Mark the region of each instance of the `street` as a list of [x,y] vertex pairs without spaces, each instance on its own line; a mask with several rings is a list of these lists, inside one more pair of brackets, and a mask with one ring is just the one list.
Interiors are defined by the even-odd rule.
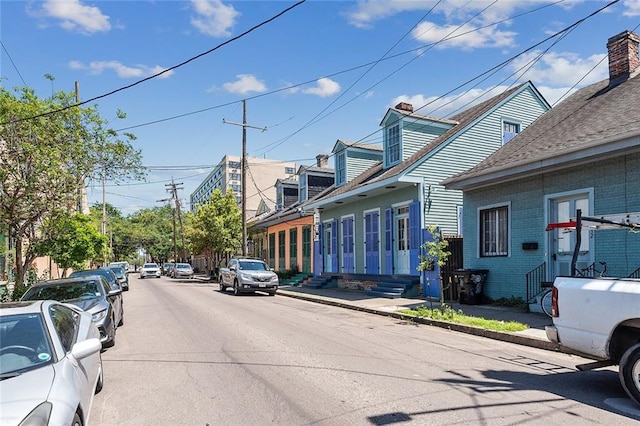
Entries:
[[139,279],[137,274],[130,274],[130,291],[124,293],[124,326],[118,329],[115,346],[103,351],[104,389],[95,398],[91,416],[91,425],[306,425],[471,424],[475,425],[540,424],[637,424],[640,412],[629,400],[620,385],[616,368],[579,373],[574,367],[582,358],[507,343],[379,316],[285,297],[258,294],[235,297],[230,293],[219,293],[217,284],[193,280]]

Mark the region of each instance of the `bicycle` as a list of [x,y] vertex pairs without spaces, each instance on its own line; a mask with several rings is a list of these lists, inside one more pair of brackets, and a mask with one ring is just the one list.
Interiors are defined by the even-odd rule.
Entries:
[[541,284],[542,289],[546,289],[542,295],[540,302],[542,311],[548,316],[551,317],[553,316],[552,311],[552,304],[553,282],[546,282]]
[[595,262],[585,268],[581,269],[576,269],[576,273],[575,276],[580,277],[596,277],[596,272],[598,277],[605,277],[607,272],[607,262],[598,262],[602,267],[602,269],[597,269]]
[[[541,286],[545,290],[540,299],[541,308],[544,313],[550,317],[552,317],[552,303],[553,283],[542,283]],[[598,277],[605,277],[607,272],[607,262],[598,262],[602,267],[602,269],[597,269],[594,261],[594,263],[582,269],[576,269],[576,277],[594,277],[597,272]]]

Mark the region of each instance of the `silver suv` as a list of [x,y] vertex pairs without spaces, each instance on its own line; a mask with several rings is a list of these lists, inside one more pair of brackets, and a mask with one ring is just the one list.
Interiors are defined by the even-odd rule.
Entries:
[[228,287],[233,288],[235,296],[244,293],[252,293],[256,291],[262,291],[267,292],[271,296],[275,295],[279,285],[279,280],[277,275],[263,260],[248,258],[230,259],[227,268],[221,268],[219,276],[220,291],[224,292]]

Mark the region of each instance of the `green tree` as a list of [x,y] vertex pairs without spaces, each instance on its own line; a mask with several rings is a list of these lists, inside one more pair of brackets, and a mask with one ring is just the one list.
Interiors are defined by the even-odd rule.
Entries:
[[172,211],[170,206],[164,206],[147,209],[141,209],[130,217],[132,225],[132,241],[146,253],[156,262],[161,262],[173,257],[174,250],[173,233],[173,220]]
[[78,269],[85,269],[88,261],[102,258],[106,245],[107,237],[101,234],[92,222],[90,217],[81,213],[71,214],[62,211],[61,214],[48,220],[41,231],[45,238],[37,249],[43,255],[49,255],[63,270],[63,276],[66,276],[67,269],[71,268]]
[[224,194],[219,190],[215,190],[212,194],[208,203],[198,206],[195,212],[187,214],[187,224],[184,232],[190,242],[192,253],[204,254],[207,258],[208,273],[211,274],[211,267],[214,263],[214,259],[226,254],[234,253],[242,247],[242,216],[235,197],[231,192]]
[[[82,197],[82,190],[87,180],[117,181],[127,179],[143,179],[145,171],[141,165],[141,152],[133,149],[130,142],[136,137],[130,134],[119,135],[107,126],[108,122],[100,117],[96,106],[88,107],[76,107],[74,93],[54,92],[51,98],[40,99],[32,89],[24,87],[11,91],[0,87],[0,194],[0,225],[6,226],[8,237],[15,241],[15,259],[16,285],[21,285],[30,266],[39,255],[38,248],[43,239],[42,227],[60,211],[78,211]],[[116,116],[123,117],[122,113],[118,111]]]

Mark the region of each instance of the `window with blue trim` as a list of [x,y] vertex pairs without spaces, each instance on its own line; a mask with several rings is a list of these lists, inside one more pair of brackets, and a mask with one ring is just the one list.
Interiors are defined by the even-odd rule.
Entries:
[[307,201],[307,174],[305,173],[299,175],[299,202],[303,202]]
[[399,124],[391,127],[386,130],[387,135],[386,142],[385,152],[386,156],[386,161],[388,165],[396,163],[400,160],[400,139]]

